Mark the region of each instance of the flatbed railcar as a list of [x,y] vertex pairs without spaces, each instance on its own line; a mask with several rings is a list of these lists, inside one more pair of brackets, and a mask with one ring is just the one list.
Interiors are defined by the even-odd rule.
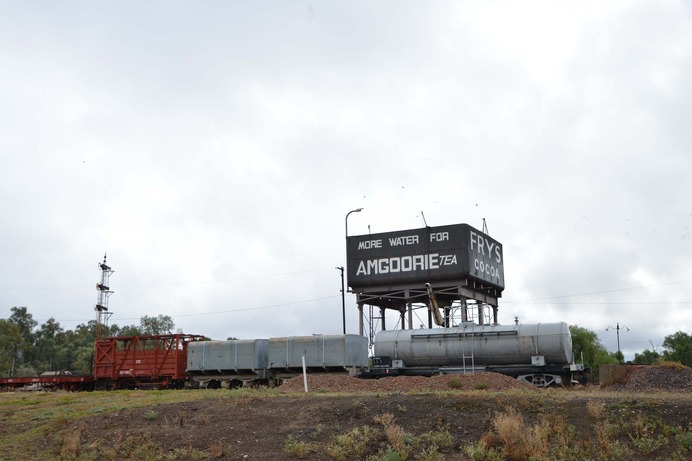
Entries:
[[52,376],[22,377],[0,378],[0,390],[6,391],[19,389],[32,390],[53,390],[80,391],[93,390],[94,386],[93,375],[77,375],[57,374]]

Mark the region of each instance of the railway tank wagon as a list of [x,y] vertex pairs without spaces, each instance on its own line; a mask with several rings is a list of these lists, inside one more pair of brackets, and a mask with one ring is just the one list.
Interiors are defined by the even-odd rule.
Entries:
[[405,330],[388,330],[379,332],[374,341],[374,356],[386,357],[389,364],[400,374],[469,373],[479,369],[507,374],[537,386],[560,385],[566,379],[572,381],[572,373],[577,371],[577,366],[573,364],[572,342],[569,327],[565,322],[514,325],[478,325],[470,323],[448,328]]

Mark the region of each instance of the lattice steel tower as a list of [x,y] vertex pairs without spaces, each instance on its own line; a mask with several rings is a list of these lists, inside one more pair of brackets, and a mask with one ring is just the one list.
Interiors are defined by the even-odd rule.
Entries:
[[103,262],[98,264],[101,270],[101,281],[96,284],[98,295],[97,302],[94,309],[97,313],[96,322],[96,339],[101,336],[102,329],[107,328],[109,319],[112,314],[108,310],[108,300],[113,291],[110,290],[109,285],[109,279],[114,270],[106,264],[106,254],[104,254]]

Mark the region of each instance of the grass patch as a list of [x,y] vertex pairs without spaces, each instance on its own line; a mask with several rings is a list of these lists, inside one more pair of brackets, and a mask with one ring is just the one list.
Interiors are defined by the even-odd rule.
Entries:
[[150,410],[145,413],[144,413],[143,417],[145,420],[152,421],[157,419],[158,418],[158,414],[156,411]]
[[348,459],[361,459],[365,453],[370,442],[376,437],[376,432],[369,426],[365,425],[353,429],[344,434],[335,436],[335,441],[327,445],[325,452],[327,455],[339,461],[344,461]]
[[296,440],[292,435],[289,435],[286,440],[284,444],[283,451],[287,454],[292,457],[299,458],[305,458],[311,454],[317,451],[317,446],[315,443],[300,441]]
[[462,383],[460,378],[457,377],[453,377],[448,380],[448,386],[452,389],[459,389],[462,387]]

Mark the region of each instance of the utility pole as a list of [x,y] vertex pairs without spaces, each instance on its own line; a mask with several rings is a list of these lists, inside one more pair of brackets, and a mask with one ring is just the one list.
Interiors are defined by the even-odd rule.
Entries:
[[343,334],[346,334],[345,307],[345,297],[344,274],[344,266],[340,266],[335,269],[340,270],[341,274],[341,286],[342,308],[342,314],[343,330]]

